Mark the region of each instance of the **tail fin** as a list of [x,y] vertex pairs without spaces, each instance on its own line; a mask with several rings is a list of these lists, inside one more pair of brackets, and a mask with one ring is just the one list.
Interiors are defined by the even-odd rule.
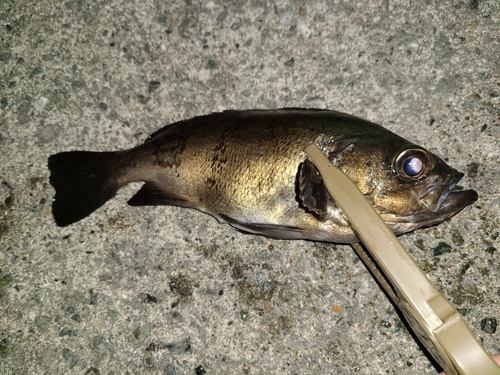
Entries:
[[53,216],[58,226],[64,227],[85,218],[114,196],[120,187],[113,171],[117,161],[117,152],[97,152],[73,151],[60,153],[50,156],[48,160],[48,166],[51,173],[50,182],[56,191],[55,197],[52,207]]

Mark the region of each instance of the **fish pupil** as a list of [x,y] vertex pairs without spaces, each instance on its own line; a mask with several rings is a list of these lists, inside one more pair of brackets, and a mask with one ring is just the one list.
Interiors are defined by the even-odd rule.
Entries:
[[423,161],[416,157],[411,157],[404,161],[403,166],[403,170],[406,175],[412,177],[417,175],[422,171],[423,167]]

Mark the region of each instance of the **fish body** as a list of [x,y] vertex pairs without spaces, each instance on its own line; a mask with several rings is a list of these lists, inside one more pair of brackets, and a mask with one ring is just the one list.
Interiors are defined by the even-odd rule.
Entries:
[[128,202],[131,206],[154,205],[171,205],[198,209],[243,231],[276,238],[303,239],[343,243],[359,242],[346,220],[326,189],[320,175],[303,150],[310,144],[315,142],[334,164],[350,177],[396,235],[439,223],[450,218],[478,199],[474,190],[456,190],[456,184],[464,176],[435,155],[374,123],[336,111],[305,109],[228,111],[194,118],[166,126],[155,133],[143,144],[129,150],[112,152],[69,151],[49,157],[50,181],[56,191],[52,212],[58,225],[65,226],[83,219],[115,195],[118,189],[131,182],[144,181],[144,185]]

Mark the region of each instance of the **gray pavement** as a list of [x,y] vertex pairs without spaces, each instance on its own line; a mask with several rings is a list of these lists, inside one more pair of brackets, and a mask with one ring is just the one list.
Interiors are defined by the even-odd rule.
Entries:
[[225,109],[299,107],[331,108],[370,119],[431,150],[465,173],[464,186],[476,189],[481,198],[449,222],[400,237],[434,284],[451,300],[489,351],[500,352],[500,330],[493,329],[500,316],[500,174],[500,4],[497,0],[433,1],[204,1],[0,0],[0,374],[204,374],[311,374],[438,374],[399,319],[398,314],[349,246],[299,241],[283,241],[242,234],[197,211],[170,207],[146,208],[128,207],[125,202],[141,185],[130,186],[92,216],[72,226],[59,229],[52,220],[50,207],[54,192],[48,181],[47,156],[64,150],[112,150],[130,148],[144,141],[148,134],[168,123]]

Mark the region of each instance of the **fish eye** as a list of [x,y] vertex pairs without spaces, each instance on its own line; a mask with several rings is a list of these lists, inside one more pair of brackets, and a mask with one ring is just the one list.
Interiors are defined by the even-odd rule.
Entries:
[[414,181],[419,179],[428,173],[431,167],[431,158],[429,153],[425,150],[421,148],[407,148],[396,154],[396,158],[394,164],[394,168],[398,175],[406,179]]
[[405,174],[412,177],[417,175],[422,171],[423,167],[423,161],[416,157],[411,157],[405,160],[402,167]]

